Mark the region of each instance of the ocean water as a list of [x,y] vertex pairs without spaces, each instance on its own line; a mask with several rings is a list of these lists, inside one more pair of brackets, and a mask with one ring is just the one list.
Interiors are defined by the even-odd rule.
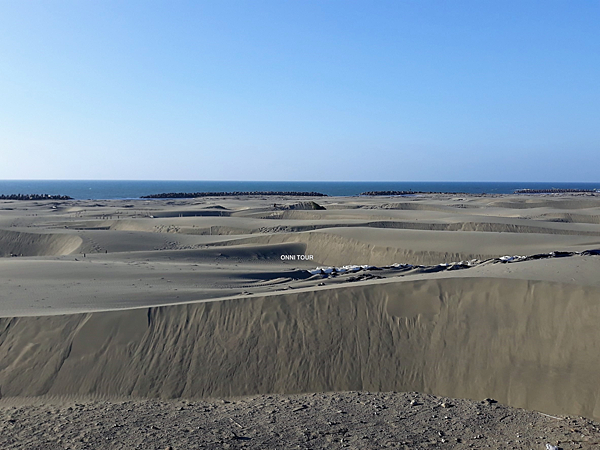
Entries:
[[528,182],[287,182],[283,181],[269,182],[247,181],[132,181],[118,180],[114,181],[84,180],[0,180],[0,194],[40,194],[67,195],[76,199],[135,199],[147,195],[170,192],[210,192],[251,191],[312,191],[334,196],[355,196],[366,191],[381,191],[388,190],[405,191],[444,192],[503,194],[513,193],[517,189],[549,189],[553,188],[572,189],[600,189],[600,183]]

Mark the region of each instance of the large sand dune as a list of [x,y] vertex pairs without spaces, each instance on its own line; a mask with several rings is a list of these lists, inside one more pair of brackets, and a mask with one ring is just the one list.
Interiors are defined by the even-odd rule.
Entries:
[[600,347],[600,289],[547,282],[491,278],[448,278],[433,280],[410,281],[271,296],[100,313],[5,319],[0,320],[0,387],[4,396],[22,396],[80,394],[173,398],[231,396],[258,394],[360,390],[379,391],[417,391],[477,399],[492,397],[514,406],[550,412],[600,417],[600,388],[597,382]]

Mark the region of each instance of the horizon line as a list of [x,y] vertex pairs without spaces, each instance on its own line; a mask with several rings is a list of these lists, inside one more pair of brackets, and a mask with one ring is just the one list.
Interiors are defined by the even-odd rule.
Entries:
[[589,184],[600,183],[600,180],[596,181],[526,181],[522,180],[514,181],[502,181],[494,180],[490,181],[454,180],[359,180],[200,180],[178,179],[0,179],[0,182],[33,182],[37,181],[50,182],[185,182],[240,183],[507,183],[572,183]]

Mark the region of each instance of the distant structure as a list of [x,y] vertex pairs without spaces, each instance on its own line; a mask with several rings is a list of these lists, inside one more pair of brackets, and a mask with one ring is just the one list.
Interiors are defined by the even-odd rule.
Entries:
[[278,191],[242,191],[238,192],[206,192],[184,193],[165,193],[143,196],[140,198],[152,198],[159,199],[168,198],[166,199],[209,197],[221,197],[244,196],[293,196],[316,197],[326,197],[326,194],[315,192],[300,192]]
[[596,189],[570,189],[553,188],[549,189],[518,189],[513,192],[519,194],[544,194],[549,193],[547,194],[558,193],[594,193],[599,191]]
[[10,194],[8,195],[0,194],[0,200],[72,200],[73,198],[63,195],[38,194]]

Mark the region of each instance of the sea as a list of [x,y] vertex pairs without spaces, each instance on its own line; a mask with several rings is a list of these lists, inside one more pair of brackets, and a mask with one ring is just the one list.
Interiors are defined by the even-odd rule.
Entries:
[[403,181],[393,182],[321,182],[313,181],[301,182],[279,181],[157,181],[97,180],[0,180],[0,194],[38,194],[65,195],[77,199],[89,199],[96,200],[107,199],[136,199],[146,195],[175,192],[218,192],[263,191],[290,191],[317,192],[331,196],[356,196],[368,191],[399,191],[464,193],[473,194],[510,194],[519,189],[600,189],[600,183],[558,182],[407,182]]

